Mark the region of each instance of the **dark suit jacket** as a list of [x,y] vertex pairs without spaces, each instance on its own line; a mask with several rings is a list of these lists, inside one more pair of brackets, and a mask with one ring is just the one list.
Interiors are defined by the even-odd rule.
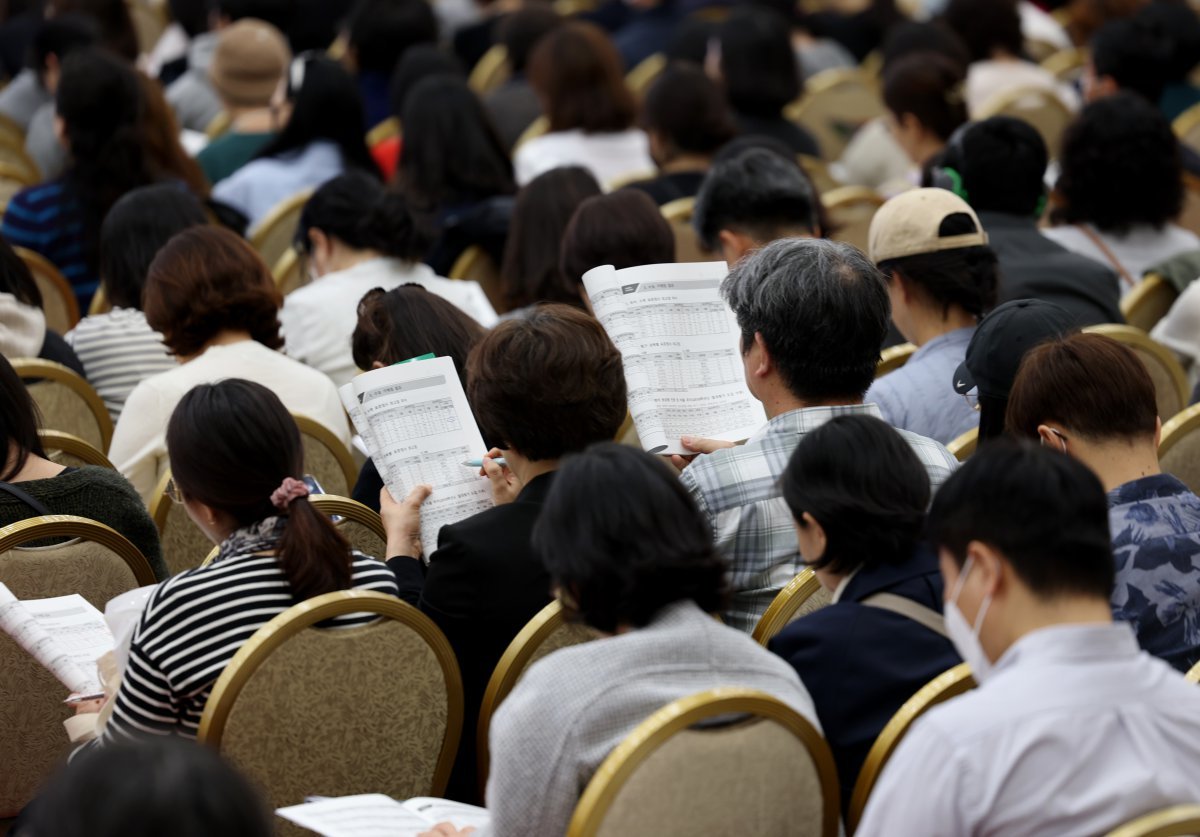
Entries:
[[933,551],[923,548],[907,564],[860,570],[848,583],[839,601],[787,625],[769,644],[769,649],[793,665],[814,701],[821,725],[837,764],[844,811],[863,761],[879,733],[902,704],[930,680],[961,661],[949,640],[901,614],[859,603],[875,593],[890,592],[942,612],[942,582]]
[[1114,271],[1097,261],[1069,251],[1039,232],[1034,221],[1009,214],[984,211],[978,213],[981,223],[989,237],[989,244],[999,260],[1000,278],[997,303],[1026,298],[1038,299],[1058,304],[1072,314],[1076,327],[1105,323],[1124,323],[1119,307],[1120,293],[1119,281]]
[[400,598],[418,607],[440,627],[455,651],[463,678],[465,702],[461,744],[446,796],[469,803],[479,803],[476,760],[476,730],[481,699],[491,674],[507,646],[526,623],[551,601],[549,575],[530,545],[532,531],[553,483],[553,473],[539,476],[526,485],[513,503],[495,507],[455,524],[442,527],[426,573],[421,561],[408,557],[393,557],[387,562],[397,575]]

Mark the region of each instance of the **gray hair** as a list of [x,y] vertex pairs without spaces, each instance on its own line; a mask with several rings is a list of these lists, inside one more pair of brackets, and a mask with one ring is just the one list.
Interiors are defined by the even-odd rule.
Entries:
[[735,267],[721,285],[721,292],[737,317],[745,350],[759,333],[791,392],[804,400],[858,399],[865,393],[872,381],[890,320],[890,300],[885,280],[867,256],[850,244],[820,239],[780,239],[751,254]]
[[819,228],[818,198],[811,183],[797,164],[766,148],[751,148],[730,159],[718,162],[707,175],[696,198],[693,214],[693,225],[706,248],[715,249],[720,230],[735,228],[745,230],[757,240],[764,241],[779,237],[779,232],[801,230],[816,234]]

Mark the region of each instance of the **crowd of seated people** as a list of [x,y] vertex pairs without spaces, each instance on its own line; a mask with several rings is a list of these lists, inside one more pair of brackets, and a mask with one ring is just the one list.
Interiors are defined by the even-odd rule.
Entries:
[[[8,441],[0,478],[0,525],[70,514],[106,525],[141,554],[155,577],[104,698],[74,702],[57,769],[0,824],[16,834],[268,834],[272,823],[258,788],[196,742],[216,684],[264,625],[320,595],[369,591],[414,615],[446,646],[460,673],[461,730],[431,793],[488,809],[480,835],[563,835],[605,760],[660,708],[731,686],[762,692],[833,756],[826,804],[848,834],[1096,835],[1166,806],[1200,803],[1200,684],[1200,528],[1197,470],[1159,445],[1186,439],[1197,412],[1161,416],[1167,366],[1173,394],[1200,378],[1200,17],[1185,1],[823,0],[354,0],[29,0],[0,11],[0,426]],[[759,426],[734,440],[682,426],[676,447],[640,450],[647,373],[630,363],[631,344],[652,326],[615,330],[583,281],[589,271],[697,262],[725,315],[736,384]],[[361,375],[429,357],[449,358],[483,447],[458,476],[479,490],[482,510],[427,531],[441,485],[401,484],[352,413]],[[346,473],[346,493],[379,544],[367,549],[320,506],[311,450],[313,424]],[[48,383],[84,394],[103,439],[83,465],[65,462]],[[591,638],[538,659],[497,697],[495,676],[548,611]],[[914,696],[949,671],[966,692],[923,713],[882,761],[875,749]],[[180,565],[157,508],[165,495],[214,549]],[[315,630],[359,629],[375,616],[340,615]],[[53,574],[57,535],[28,544]],[[741,799],[750,825],[770,800]],[[430,835],[472,833],[443,822]],[[143,31],[158,10],[160,38]]]

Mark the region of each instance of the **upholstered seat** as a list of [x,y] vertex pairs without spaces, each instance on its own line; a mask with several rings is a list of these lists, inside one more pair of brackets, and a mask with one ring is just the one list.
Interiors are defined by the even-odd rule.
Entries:
[[1178,291],[1160,275],[1148,273],[1121,301],[1120,305],[1123,316],[1128,324],[1148,332],[1166,315],[1179,295]]
[[325,426],[305,416],[292,415],[301,433],[304,452],[304,472],[314,477],[327,495],[349,496],[357,478],[357,471],[351,453],[341,441]]
[[31,358],[11,359],[12,366],[27,387],[41,414],[45,428],[73,434],[101,452],[107,452],[114,428],[111,418],[99,395],[83,378],[65,366],[54,362]]
[[169,468],[159,481],[149,508],[150,515],[158,529],[164,560],[171,576],[199,566],[213,547],[212,542],[191,519],[183,506],[172,501],[165,491],[172,476]]
[[1200,404],[1187,409],[1164,423],[1158,451],[1160,463],[1163,471],[1176,477],[1186,484],[1193,492],[1200,491]]
[[877,85],[858,68],[848,69],[828,69],[807,80],[803,96],[785,110],[786,117],[804,127],[816,140],[824,160],[835,160],[840,158],[850,139],[858,129],[871,120],[884,114],[885,109]]
[[313,189],[306,189],[282,201],[273,208],[251,233],[250,240],[252,245],[268,266],[276,265],[288,249],[292,247],[301,214],[305,205],[312,194]]
[[1160,418],[1165,422],[1180,412],[1187,406],[1190,394],[1186,375],[1176,357],[1166,348],[1153,340],[1142,330],[1130,325],[1103,324],[1085,328],[1084,332],[1100,334],[1116,340],[1131,348],[1145,365],[1155,386],[1157,404]]
[[692,219],[695,201],[695,197],[684,197],[661,206],[661,213],[670,225],[676,242],[675,250],[676,262],[682,263],[714,261],[720,259],[716,254],[706,249],[701,242],[698,234],[692,225]]
[[44,452],[49,459],[59,464],[69,467],[98,466],[116,470],[105,455],[79,437],[63,432],[42,429],[39,433]]
[[884,202],[883,197],[869,188],[858,186],[843,186],[821,195],[821,199],[831,223],[830,237],[835,240],[852,244],[863,252],[867,251],[870,225],[875,214]]
[[42,307],[45,314],[46,327],[61,335],[71,330],[80,319],[80,313],[74,289],[54,264],[38,253],[22,247],[14,247],[14,250],[30,270],[42,298]]

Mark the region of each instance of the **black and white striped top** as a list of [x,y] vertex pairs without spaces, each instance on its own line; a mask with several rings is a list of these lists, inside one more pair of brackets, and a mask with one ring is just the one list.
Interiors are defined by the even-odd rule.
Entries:
[[[207,567],[186,571],[162,583],[151,597],[133,634],[128,663],[115,699],[113,712],[101,737],[101,742],[144,734],[175,734],[194,739],[209,694],[227,664],[246,641],[271,619],[296,604],[282,568],[274,556],[249,554],[226,558]],[[394,573],[381,561],[354,553],[351,588],[397,595]],[[365,624],[378,617],[371,614],[351,614],[330,621],[329,627],[347,627]]]
[[150,328],[142,311],[134,309],[116,308],[106,313],[85,317],[64,337],[82,362],[87,379],[103,400],[115,424],[128,397],[137,384],[146,378],[174,368],[177,364],[162,342],[161,336]]

